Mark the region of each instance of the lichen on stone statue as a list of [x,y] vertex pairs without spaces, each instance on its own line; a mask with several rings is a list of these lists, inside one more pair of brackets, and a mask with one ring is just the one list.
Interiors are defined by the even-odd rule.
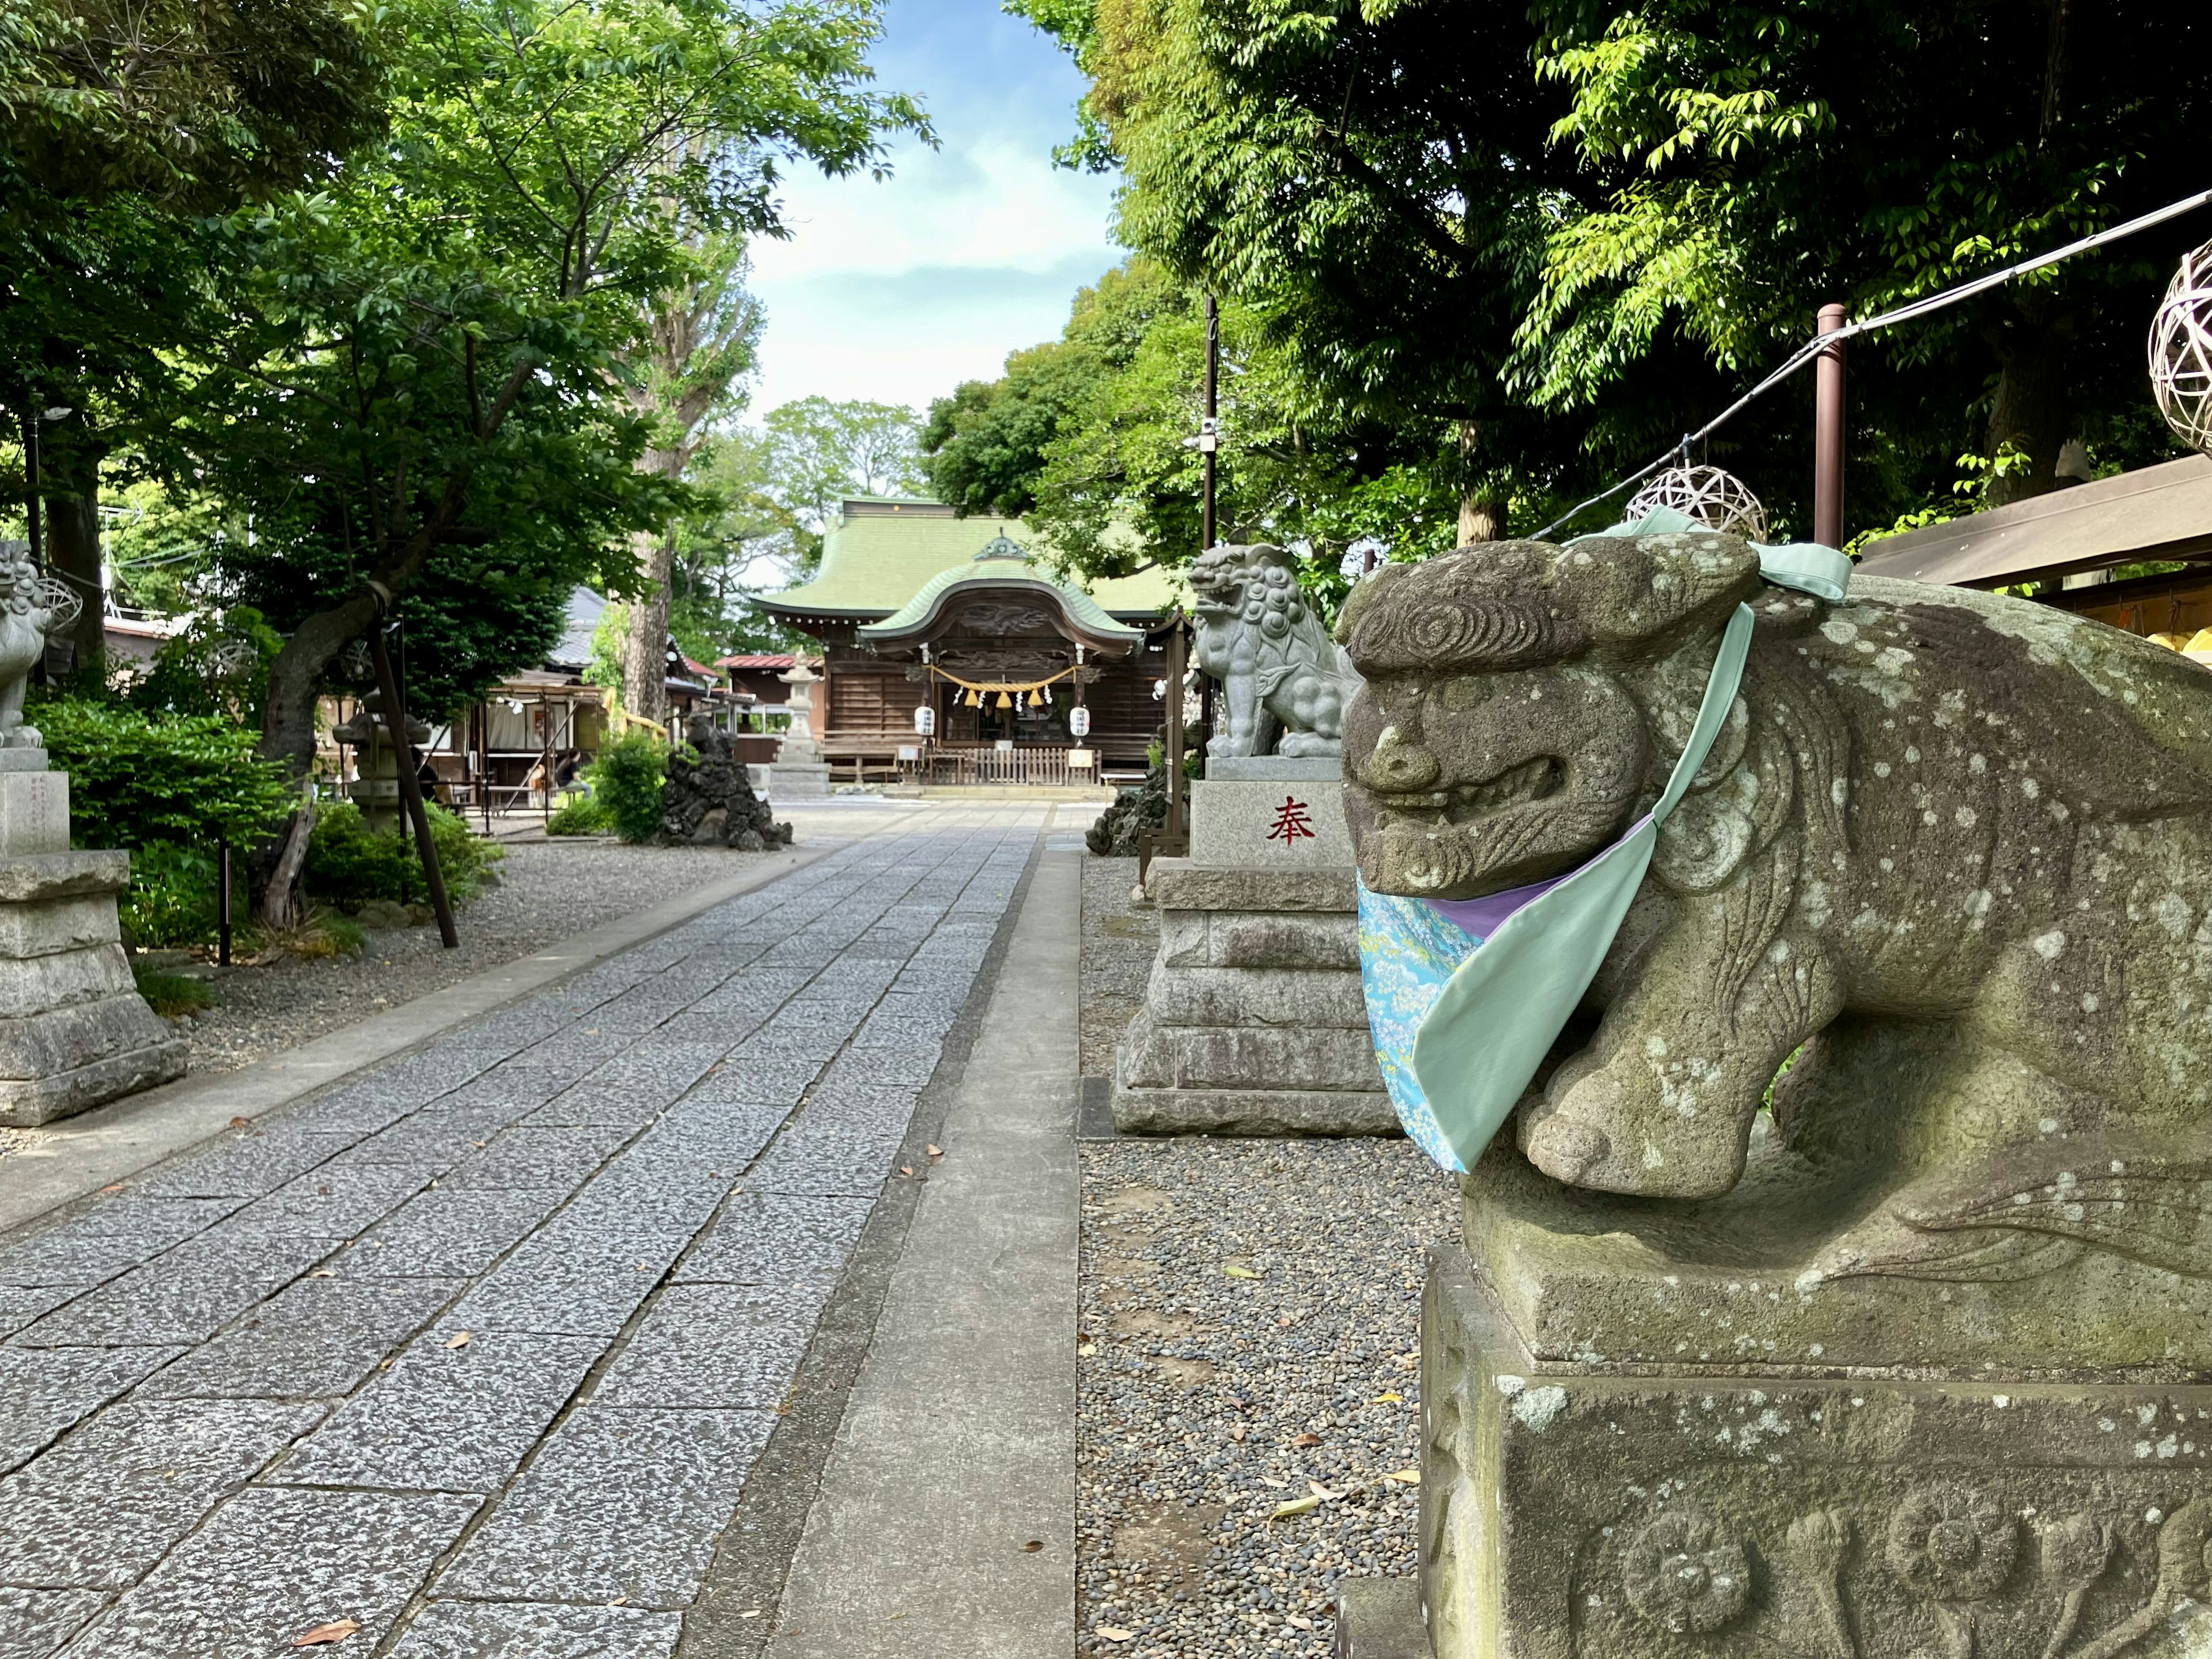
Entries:
[[1197,619],[1194,656],[1198,667],[1222,685],[1221,710],[1207,752],[1224,758],[1264,756],[1273,751],[1293,757],[1334,755],[1340,752],[1345,709],[1357,690],[1359,678],[1297,585],[1293,558],[1279,546],[1218,544],[1198,557],[1188,573]]
[[[1826,1232],[1808,1280],[1866,1273],[1975,1280],[2033,1276],[2100,1251],[2198,1277],[2212,1273],[2212,680],[2197,665],[2109,627],[2035,604],[1974,591],[1862,578],[1839,605],[1762,584],[1751,546],[1711,533],[1488,545],[1385,570],[1355,590],[1338,630],[1365,684],[1345,718],[1346,805],[1363,878],[1377,891],[1465,900],[1561,874],[1587,861],[1650,807],[1686,741],[1729,614],[1747,600],[1757,623],[1741,688],[1711,755],[1661,835],[1649,875],[1584,1004],[1519,1111],[1517,1146],[1536,1169],[1571,1186],[1655,1199],[1713,1199],[1737,1185],[1769,1091],[1780,1152],[1832,1183],[1832,1207],[1802,1218]],[[2155,1193],[2191,1219],[2165,1228],[2142,1202]]]

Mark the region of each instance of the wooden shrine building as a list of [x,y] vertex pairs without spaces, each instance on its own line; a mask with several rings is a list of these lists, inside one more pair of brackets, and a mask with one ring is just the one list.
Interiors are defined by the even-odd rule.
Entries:
[[939,781],[1084,782],[1143,770],[1146,747],[1163,719],[1157,688],[1165,668],[1164,624],[1176,605],[1174,579],[1159,571],[1082,586],[1048,567],[1021,521],[980,515],[963,518],[935,501],[866,498],[848,500],[827,536],[820,569],[810,582],[755,600],[761,610],[821,641],[823,684],[812,690],[813,726],[835,775],[898,772]]

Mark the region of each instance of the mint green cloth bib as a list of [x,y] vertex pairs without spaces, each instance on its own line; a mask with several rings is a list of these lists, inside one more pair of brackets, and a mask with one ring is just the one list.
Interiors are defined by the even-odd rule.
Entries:
[[[1657,803],[1616,842],[1567,876],[1470,902],[1443,902],[1378,894],[1358,886],[1363,981],[1380,1069],[1407,1133],[1440,1165],[1462,1173],[1472,1166],[1519,1100],[1596,974],[1638,892],[1652,858],[1658,830],[1682,799],[1722,729],[1738,690],[1753,629],[1750,606],[1740,605],[1729,621],[1688,740]],[[1765,580],[1838,603],[1848,591],[1850,561],[1838,550],[1812,544],[1758,549]],[[1663,508],[1640,522],[1600,533],[1610,536],[1698,529],[1684,516]]]

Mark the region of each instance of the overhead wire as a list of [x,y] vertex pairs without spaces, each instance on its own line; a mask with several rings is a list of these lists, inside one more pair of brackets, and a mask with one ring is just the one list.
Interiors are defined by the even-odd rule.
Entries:
[[1870,318],[1846,321],[1841,327],[1808,338],[1780,365],[1721,412],[1641,468],[1580,503],[1537,532],[1533,539],[1547,538],[1589,508],[1610,499],[1653,473],[1675,456],[1681,455],[1825,351],[1857,336],[1914,320],[1956,304],[2021,276],[2055,264],[2212,204],[2212,189],[2208,189],[2118,225],[1930,295],[1914,300]]

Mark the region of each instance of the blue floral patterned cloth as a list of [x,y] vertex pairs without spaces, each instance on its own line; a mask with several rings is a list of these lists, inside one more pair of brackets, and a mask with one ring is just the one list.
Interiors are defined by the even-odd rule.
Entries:
[[1464,1168],[1444,1136],[1413,1071],[1412,1059],[1416,1034],[1448,981],[1481,942],[1423,899],[1374,893],[1362,881],[1358,889],[1362,981],[1377,1060],[1395,1109],[1407,1133],[1442,1167],[1463,1173]]

